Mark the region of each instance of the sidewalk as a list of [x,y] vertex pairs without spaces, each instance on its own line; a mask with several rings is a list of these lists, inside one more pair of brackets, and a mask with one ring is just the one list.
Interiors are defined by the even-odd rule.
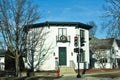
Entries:
[[62,76],[64,77],[57,79],[53,79],[56,80],[83,80],[83,78],[78,78],[75,76]]

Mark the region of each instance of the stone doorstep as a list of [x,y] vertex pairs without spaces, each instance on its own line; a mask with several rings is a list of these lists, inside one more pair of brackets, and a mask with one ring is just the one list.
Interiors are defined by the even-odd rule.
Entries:
[[71,76],[74,75],[72,76],[76,75],[76,74],[75,70],[71,67],[60,67],[60,75],[63,76]]

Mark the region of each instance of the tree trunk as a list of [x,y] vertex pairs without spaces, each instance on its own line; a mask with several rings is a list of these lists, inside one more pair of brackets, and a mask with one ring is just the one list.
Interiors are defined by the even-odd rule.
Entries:
[[17,77],[20,77],[20,73],[19,60],[19,56],[17,51],[16,50],[15,62],[16,74]]
[[31,52],[32,54],[32,66],[31,69],[33,73],[34,71],[34,50],[32,48]]

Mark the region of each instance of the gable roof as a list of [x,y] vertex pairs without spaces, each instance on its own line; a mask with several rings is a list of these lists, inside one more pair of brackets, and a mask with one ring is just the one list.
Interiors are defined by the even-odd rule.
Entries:
[[90,42],[90,48],[101,49],[111,49],[114,41],[114,38],[109,38],[105,39],[91,39]]
[[88,30],[92,28],[92,26],[78,22],[54,22],[46,21],[46,22],[34,24],[28,25],[24,27],[27,28],[35,28],[49,26],[47,27],[54,26],[75,26],[76,28],[80,28],[87,29]]

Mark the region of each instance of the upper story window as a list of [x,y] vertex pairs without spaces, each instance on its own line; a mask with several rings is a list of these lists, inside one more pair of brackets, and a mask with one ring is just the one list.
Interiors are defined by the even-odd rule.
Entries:
[[59,28],[58,31],[58,36],[63,36],[61,35],[67,36],[67,28]]
[[85,31],[84,30],[80,30],[80,43],[81,47],[85,45],[84,42],[85,44]]
[[80,30],[80,36],[81,38],[85,38],[85,31],[84,30]]
[[115,50],[113,46],[111,50],[112,54],[115,54]]
[[58,35],[56,37],[57,42],[70,42],[70,36],[67,36],[67,28],[58,28]]

